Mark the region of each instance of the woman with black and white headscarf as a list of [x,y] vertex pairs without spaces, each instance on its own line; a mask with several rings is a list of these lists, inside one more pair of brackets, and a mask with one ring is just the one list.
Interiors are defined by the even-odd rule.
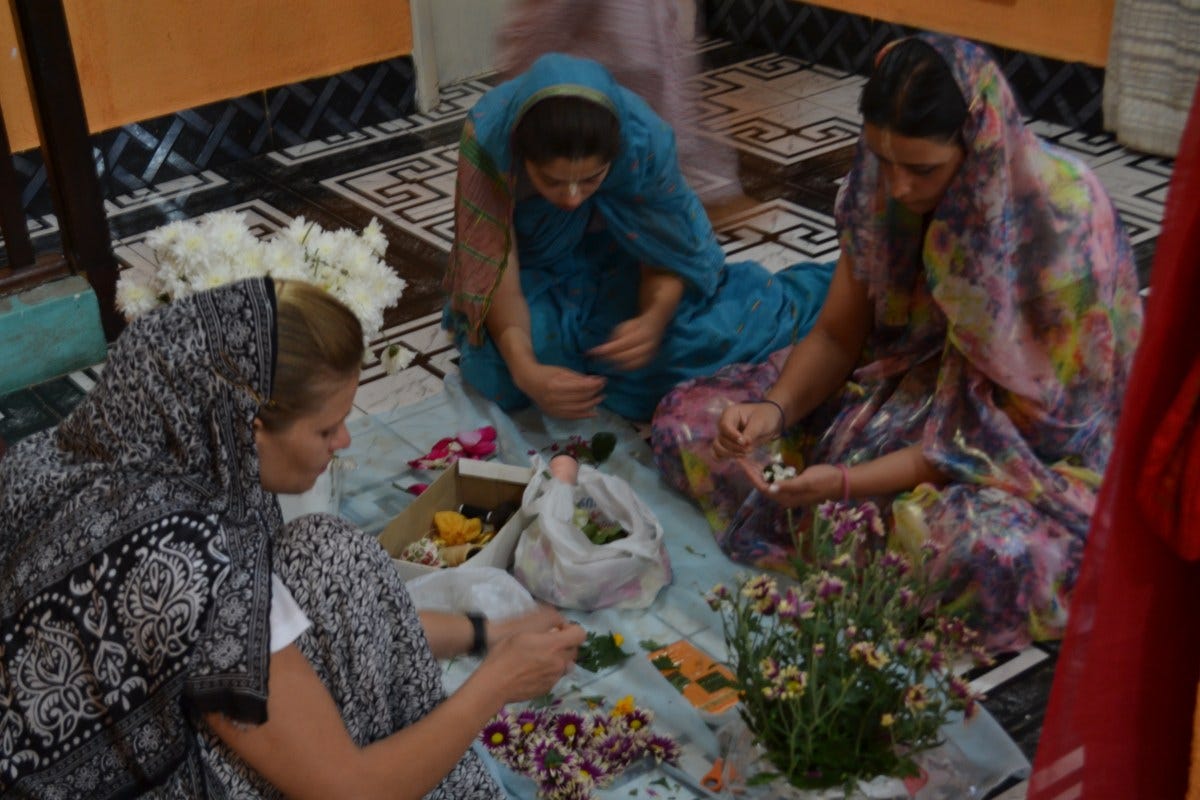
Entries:
[[309,285],[261,278],[194,295],[136,321],[114,346],[98,386],[60,426],[19,443],[0,464],[0,794],[37,797],[216,796],[366,796],[494,797],[500,791],[469,745],[503,702],[544,694],[569,667],[582,632],[548,610],[488,626],[489,655],[467,683],[447,699],[435,658],[468,651],[476,628],[463,616],[417,613],[379,543],[331,516],[312,516],[283,527],[274,493],[306,490],[350,437],[345,427],[362,359],[362,329],[346,307]]

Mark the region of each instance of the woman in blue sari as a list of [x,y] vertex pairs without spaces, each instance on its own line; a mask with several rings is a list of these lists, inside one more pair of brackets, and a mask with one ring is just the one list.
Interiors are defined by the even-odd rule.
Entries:
[[443,324],[455,334],[465,380],[508,411],[533,403],[549,415],[567,418],[591,417],[599,404],[631,419],[648,420],[659,400],[677,383],[738,361],[758,362],[807,333],[824,299],[834,265],[798,264],[774,275],[755,262],[726,263],[701,203],[680,175],[672,130],[636,95],[616,84],[603,66],[588,60],[552,53],[539,59],[526,73],[489,91],[469,114],[460,145],[454,245],[445,284],[449,297]]

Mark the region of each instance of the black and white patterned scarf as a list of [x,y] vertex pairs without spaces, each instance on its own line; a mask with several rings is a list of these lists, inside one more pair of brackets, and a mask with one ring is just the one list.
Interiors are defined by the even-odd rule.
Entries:
[[175,774],[204,794],[204,777],[187,714],[214,711],[254,724],[265,721],[269,656],[270,535],[282,522],[276,498],[262,488],[252,423],[260,402],[271,394],[275,348],[275,296],[270,280],[251,280],[188,297],[134,322],[114,346],[97,387],[59,427],[20,442],[0,463],[0,795],[117,797],[137,794]]

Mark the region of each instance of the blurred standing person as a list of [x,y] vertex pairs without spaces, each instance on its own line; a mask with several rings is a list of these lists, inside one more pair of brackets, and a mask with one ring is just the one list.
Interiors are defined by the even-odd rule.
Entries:
[[618,83],[640,95],[675,132],[680,164],[685,178],[708,208],[735,199],[741,192],[735,149],[702,136],[697,125],[700,98],[689,80],[700,72],[699,58],[691,45],[691,29],[684,30],[686,15],[680,13],[681,0],[512,0],[506,24],[498,36],[496,65],[503,78],[511,79],[527,71],[541,54],[559,52],[595,60],[608,68]]

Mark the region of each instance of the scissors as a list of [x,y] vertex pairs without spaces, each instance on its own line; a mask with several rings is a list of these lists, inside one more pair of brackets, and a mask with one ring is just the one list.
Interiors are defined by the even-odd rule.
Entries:
[[[713,792],[719,792],[723,791],[726,785],[725,763],[723,758],[719,757],[713,763],[711,768],[700,780],[701,786],[706,789]],[[737,776],[737,771],[731,764],[729,767],[728,779],[733,781]]]
[[[698,779],[685,769],[665,762],[659,765],[660,769],[681,783],[695,790],[702,797],[717,800],[730,796],[722,791],[726,785],[726,781],[724,773],[724,759],[718,758],[704,776]],[[734,774],[734,770],[730,765],[730,779]],[[740,788],[732,790],[735,794],[740,794]]]

